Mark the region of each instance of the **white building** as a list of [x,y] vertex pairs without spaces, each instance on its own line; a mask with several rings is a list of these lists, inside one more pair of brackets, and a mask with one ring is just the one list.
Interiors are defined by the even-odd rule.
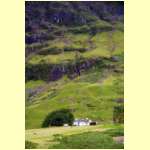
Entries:
[[68,124],[64,124],[64,127],[68,127],[69,125]]
[[75,119],[75,121],[73,123],[74,126],[87,126],[91,124],[89,123],[93,122],[87,118],[85,119]]

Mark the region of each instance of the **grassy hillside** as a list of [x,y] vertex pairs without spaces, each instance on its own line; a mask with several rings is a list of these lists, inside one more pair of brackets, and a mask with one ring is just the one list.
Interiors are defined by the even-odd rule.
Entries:
[[[81,59],[92,59],[101,58],[105,67],[101,67],[101,63],[97,63],[92,67],[83,70],[80,76],[77,76],[73,79],[68,78],[68,76],[64,75],[57,81],[50,82],[50,83],[43,81],[41,77],[39,79],[41,80],[30,80],[26,82],[26,90],[36,91],[40,90],[33,96],[28,96],[30,97],[26,102],[26,128],[36,128],[41,127],[41,124],[47,114],[52,111],[57,109],[66,108],[70,108],[74,110],[73,112],[75,117],[82,118],[88,117],[94,119],[101,121],[112,121],[113,107],[115,104],[112,100],[119,98],[123,98],[123,39],[123,33],[119,31],[114,33],[119,35],[113,35],[113,40],[108,39],[110,33],[105,32],[100,34],[103,38],[98,38],[98,34],[92,38],[94,44],[98,47],[89,51],[80,53]],[[69,64],[77,59],[75,57],[76,51],[71,51],[58,54],[35,55],[27,62],[31,65],[36,65],[42,63],[46,63],[61,66],[63,62],[67,61],[68,65]],[[109,48],[114,41],[116,41],[117,45],[115,50],[110,50]],[[117,62],[112,61],[111,58],[113,56],[117,56]],[[39,75],[37,70],[36,75]],[[117,42],[118,36],[120,37]],[[41,73],[41,68],[39,70]],[[117,81],[119,83],[117,86]],[[108,59],[104,59],[105,57]],[[43,74],[47,73],[43,72]]]
[[124,81],[123,77],[124,67],[124,34],[122,4],[113,2],[108,5],[104,2],[100,3],[92,3],[88,2],[84,3],[59,2],[45,3],[41,4],[41,2],[27,2],[26,5],[26,129],[40,128],[47,114],[53,111],[65,108],[69,108],[75,117],[76,118],[90,118],[101,123],[111,123],[113,120],[113,116],[114,106],[118,105],[116,100],[124,97],[123,83]]
[[62,62],[66,62],[66,61],[70,62],[75,60],[77,50],[79,53],[80,57],[87,59],[99,57],[104,57],[108,58],[114,55],[119,55],[123,53],[123,32],[118,30],[114,30],[112,31],[98,33],[92,37],[88,34],[71,34],[69,33],[63,37],[47,42],[47,46],[43,48],[41,48],[37,54],[32,56],[29,60],[27,64],[27,65],[30,64],[34,65],[42,63],[51,64],[59,64]]
[[[113,113],[113,108],[116,104],[114,101],[115,99],[123,97],[123,78],[120,73],[120,75],[112,73],[106,70],[101,73],[98,69],[97,71],[93,69],[88,72],[88,74],[84,74],[78,77],[73,80],[71,80],[66,77],[52,83],[44,83],[42,82],[40,86],[44,87],[43,91],[41,91],[30,99],[27,103],[26,112],[26,128],[37,128],[41,127],[41,125],[47,114],[52,111],[63,108],[69,108],[74,112],[75,117],[79,118],[83,118],[87,117],[95,120],[102,121],[111,122]],[[41,81],[27,81],[28,86],[36,88]]]

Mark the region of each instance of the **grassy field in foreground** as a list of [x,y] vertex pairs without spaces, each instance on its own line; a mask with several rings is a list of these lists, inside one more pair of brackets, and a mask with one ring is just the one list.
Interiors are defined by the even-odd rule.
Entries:
[[[120,129],[122,130],[121,134],[123,134],[123,126],[121,125],[98,125],[97,126],[93,126],[69,127],[55,127],[40,129],[34,129],[26,130],[26,141],[30,141],[34,143],[37,143],[37,148],[53,148],[54,145],[54,148],[59,148],[59,146],[61,146],[65,148],[65,146],[68,146],[61,143],[64,141],[59,141],[59,139],[58,138],[62,136],[66,138],[66,137],[73,138],[74,143],[76,141],[75,139],[78,139],[78,135],[84,143],[84,139],[82,137],[82,133],[84,137],[85,136],[87,136],[84,134],[87,134],[92,137],[92,135],[95,137],[100,138],[104,135],[99,133],[106,133],[107,138],[112,142],[112,136],[117,135],[117,134],[119,128],[119,135],[120,133]],[[117,130],[117,132],[116,131],[114,132],[111,131],[112,129]],[[80,146],[82,145],[77,145],[77,149]],[[87,139],[91,141],[93,139]],[[107,136],[109,135],[110,137]],[[98,137],[97,135],[98,133]],[[76,136],[73,136],[74,135]],[[77,138],[76,137],[77,135]],[[107,144],[106,145],[107,147]]]

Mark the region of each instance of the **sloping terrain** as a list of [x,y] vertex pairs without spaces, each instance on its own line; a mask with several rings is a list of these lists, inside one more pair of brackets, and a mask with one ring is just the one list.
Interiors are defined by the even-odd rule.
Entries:
[[99,122],[112,122],[113,116],[113,108],[117,104],[115,100],[118,99],[123,98],[124,92],[123,88],[124,56],[124,47],[123,6],[121,2],[117,3],[113,2],[108,3],[104,2],[99,3],[95,2],[50,2],[26,2],[26,128],[40,128],[43,121],[48,113],[57,110],[64,108],[69,108],[76,118],[90,118]]
[[[37,149],[48,149],[46,148],[53,149],[66,149],[70,148],[74,149],[79,148],[95,149],[99,148],[112,149],[116,149],[123,148],[123,144],[120,144],[114,141],[113,142],[113,138],[116,138],[120,136],[124,136],[123,127],[123,125],[96,125],[98,126],[94,126],[68,127],[56,127],[37,129],[32,129],[26,130],[26,140],[31,142],[34,143]],[[27,144],[25,148],[30,149],[34,147],[31,145]]]

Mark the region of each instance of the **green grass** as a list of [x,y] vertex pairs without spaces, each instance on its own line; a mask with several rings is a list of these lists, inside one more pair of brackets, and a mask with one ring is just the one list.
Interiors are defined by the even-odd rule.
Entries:
[[117,129],[112,128],[114,129],[110,129],[103,132],[105,134],[109,134],[109,135],[114,137],[119,136],[124,136],[124,128],[120,127],[115,128]]
[[95,44],[96,44],[98,50],[98,48],[100,49],[107,50],[107,53],[108,51],[110,55],[119,55],[122,51],[123,53],[123,33],[122,31],[114,30],[116,31],[105,32],[96,34],[92,39]]
[[89,51],[85,52],[83,55],[83,57],[88,59],[93,58],[104,57],[108,58],[107,57],[109,58],[110,56],[109,51],[105,50],[106,49],[97,48],[96,49]]
[[[119,125],[108,124],[104,125],[89,126],[73,127],[53,127],[41,129],[34,129],[26,130],[25,139],[32,142],[37,144],[37,148],[61,148],[59,149],[66,148],[71,148],[69,147],[79,148],[83,146],[82,143],[86,144],[85,143],[85,142],[89,143],[85,148],[87,147],[87,148],[91,146],[91,141],[95,146],[95,148],[99,148],[105,145],[107,149],[108,148],[112,148],[112,144],[114,147],[115,148],[120,148],[120,146],[123,147],[123,145],[119,145],[115,143],[112,141],[112,137],[117,136],[123,136],[123,125]],[[100,141],[102,137],[105,138],[103,142],[103,143],[98,142],[96,141],[98,140]],[[69,143],[67,142],[66,144],[66,139],[70,140],[69,141]],[[88,136],[88,140],[87,138],[84,137],[87,136]],[[99,145],[98,143],[99,143],[101,144]],[[108,140],[109,142],[106,141]]]
[[36,64],[46,63],[47,64],[61,64],[63,62],[67,61],[71,61],[75,60],[75,53],[73,52],[65,52],[63,55],[63,53],[56,55],[45,55],[47,56],[43,55],[38,55],[34,56],[31,60],[30,59],[28,63],[33,65]]
[[59,142],[55,142],[54,140],[57,134],[58,135],[69,135],[82,133],[90,131],[96,131],[96,130],[100,131],[104,131],[106,130],[102,128],[98,125],[99,126],[93,126],[77,127],[66,127],[68,128],[64,127],[54,127],[46,128],[32,129],[26,130],[25,135],[25,139],[34,143],[37,143],[38,145],[37,149],[38,148],[48,148],[50,144],[54,144]]
[[[113,108],[115,104],[113,100],[117,98],[123,97],[123,73],[114,73],[111,69],[98,67],[95,65],[94,67],[81,73],[82,74],[73,80],[71,80],[66,77],[64,77],[59,80],[54,82],[46,83],[43,81],[30,81],[26,83],[26,89],[36,90],[39,86],[43,86],[45,88],[43,90],[32,97],[30,97],[30,103],[27,96],[26,117],[26,128],[40,128],[43,121],[45,117],[48,113],[53,111],[57,109],[68,108],[72,109],[75,116],[79,118],[83,118],[87,117],[102,122],[112,122]],[[48,51],[47,55],[35,54],[28,60],[26,65],[31,64],[35,65],[42,64],[52,64],[52,65],[65,63],[70,64],[76,60],[76,52],[78,48],[86,48],[89,50],[82,52],[78,52],[81,58],[82,59],[89,60],[95,58],[102,58],[105,65],[111,65],[115,66],[119,70],[123,70],[123,31],[119,30],[112,30],[114,31],[107,30],[109,31],[98,32],[94,35],[90,35],[88,32],[75,34],[72,32],[64,32],[63,37],[57,37],[53,40],[46,42],[45,48],[41,47],[40,51]],[[96,22],[96,28],[105,26],[110,27],[110,23],[106,25],[106,22]],[[113,62],[104,58],[109,58],[112,56],[118,56],[120,60],[117,62]],[[58,49],[65,50],[66,47],[68,50],[57,54],[50,53],[52,49],[54,51]],[[89,26],[95,26],[90,24]],[[65,28],[62,30],[66,30]]]
[[86,133],[85,133],[69,136],[62,137],[59,144],[56,144],[52,146],[50,144],[49,148],[56,149],[87,149],[118,149],[122,149],[124,147],[123,144],[118,144],[114,141],[112,137],[106,134],[105,134],[98,132],[88,132]]
[[110,28],[113,26],[111,24],[105,21],[101,20],[98,20],[95,22],[90,23],[89,27],[90,25],[90,28],[101,29],[105,29]]
[[33,80],[29,81],[26,83],[26,88],[31,88],[31,89],[35,88],[39,86],[42,86],[46,84],[43,80],[41,80],[31,81]]
[[[116,31],[113,31],[98,33],[94,36],[92,37],[88,34],[73,34],[71,33],[65,34],[63,38],[57,39],[47,42],[48,46],[44,48],[42,48],[42,51],[47,51],[47,55],[37,55],[37,54],[32,56],[27,63],[32,64],[39,64],[43,63],[52,64],[60,64],[63,62],[71,62],[75,60],[75,51],[77,51],[79,49],[89,49],[89,50],[82,53],[80,53],[81,57],[87,59],[93,58],[96,57],[104,57],[108,58],[113,55],[119,55],[123,53],[123,32],[118,30],[114,30]],[[56,55],[57,54],[53,54],[55,50],[56,51],[59,50],[60,48],[60,53]],[[63,53],[61,52],[66,49],[67,49],[67,51]]]
[[[33,103],[27,107],[26,108],[26,128],[40,128],[43,121],[48,113],[53,111],[57,109],[68,108],[72,109],[74,112],[75,117],[81,118],[85,118],[86,117],[104,122],[108,122],[112,120],[113,110],[113,106],[116,104],[112,101],[117,98],[123,97],[123,92],[121,91],[122,87],[122,84],[115,84],[115,81],[119,80],[121,78],[117,75],[113,74],[105,78],[101,81],[99,81],[100,77],[102,73],[98,71],[93,72],[92,70],[90,75],[90,73],[86,74],[87,73],[84,74],[72,81],[65,77],[53,83],[49,84],[46,85],[44,91],[36,95],[33,99]],[[94,79],[93,76],[94,72],[95,74]],[[91,77],[90,79],[89,76],[91,76]]]

